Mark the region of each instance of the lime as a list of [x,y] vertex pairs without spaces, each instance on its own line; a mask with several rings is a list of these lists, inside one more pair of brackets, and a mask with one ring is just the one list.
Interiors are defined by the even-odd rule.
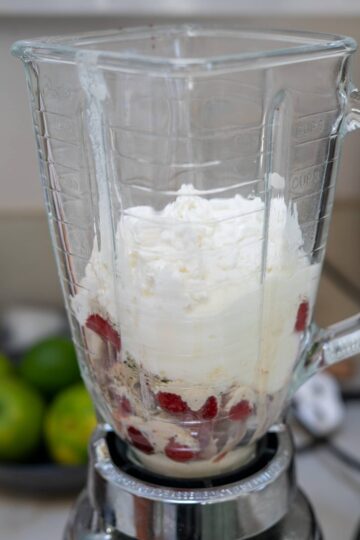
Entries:
[[45,420],[45,437],[50,454],[55,461],[61,464],[73,465],[86,463],[87,459],[87,448],[90,436],[96,425],[96,419],[92,403],[90,397],[83,384],[77,384],[63,391],[56,396],[48,411]]
[[14,371],[12,363],[4,354],[0,353],[0,378],[10,374]]
[[74,347],[71,341],[67,339],[57,337],[53,337],[40,342],[31,348],[25,355],[19,367],[19,371],[23,378],[47,396],[51,396],[66,387],[80,380],[80,375]]
[[41,440],[43,421],[45,406],[42,398],[35,389],[31,388],[26,382],[11,376],[0,379],[0,460],[10,460],[12,461],[21,460],[32,453],[36,448]]

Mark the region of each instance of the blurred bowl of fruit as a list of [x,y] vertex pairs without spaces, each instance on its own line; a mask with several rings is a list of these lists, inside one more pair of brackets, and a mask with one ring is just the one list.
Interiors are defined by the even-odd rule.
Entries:
[[51,337],[40,341],[27,350],[16,363],[0,352],[0,488],[19,494],[44,495],[65,495],[79,490],[84,484],[86,476],[88,441],[97,422],[90,397],[81,380],[74,347],[70,340],[62,337]]

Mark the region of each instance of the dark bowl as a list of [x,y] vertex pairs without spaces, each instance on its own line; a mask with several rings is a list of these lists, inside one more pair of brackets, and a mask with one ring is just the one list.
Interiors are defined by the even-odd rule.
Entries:
[[[16,495],[43,497],[57,497],[74,495],[78,493],[85,485],[87,473],[87,465],[70,466],[60,465],[52,462],[45,445],[44,440],[42,440],[33,455],[29,457],[29,461],[25,463],[5,462],[0,462],[0,491],[2,491]],[[12,354],[10,358],[16,367],[22,357],[24,351],[20,351],[18,355]]]
[[[46,449],[43,439],[39,445],[34,454],[27,463],[4,462],[0,462],[0,491],[22,496],[49,497],[58,497],[74,495],[78,493],[85,485],[87,473],[87,465],[70,466],[59,465],[51,461],[51,459]],[[19,362],[21,354],[17,356],[12,354],[11,359],[16,366]]]

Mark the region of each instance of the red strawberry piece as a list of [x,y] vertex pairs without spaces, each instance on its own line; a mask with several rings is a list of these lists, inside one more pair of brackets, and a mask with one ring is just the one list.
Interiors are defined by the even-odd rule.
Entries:
[[167,457],[173,461],[182,462],[187,462],[197,457],[199,453],[187,446],[177,443],[174,438],[171,438],[164,450]]
[[129,426],[127,432],[130,439],[133,445],[138,449],[147,454],[151,454],[154,452],[154,448],[148,440],[141,431],[136,428],[132,426]]
[[88,317],[86,323],[86,327],[98,334],[103,341],[107,341],[113,345],[118,352],[121,348],[121,340],[119,335],[115,328],[108,321],[98,314],[93,314]]
[[127,397],[120,397],[118,403],[118,410],[123,416],[127,416],[128,415],[132,412],[131,405]]
[[131,404],[127,397],[123,396],[120,396],[111,389],[109,389],[108,394],[110,403],[113,410],[115,414],[117,413],[120,417],[129,415],[132,411]]
[[248,401],[246,400],[242,400],[236,404],[232,407],[231,408],[229,412],[229,418],[233,421],[243,421],[247,419],[250,415],[252,412],[252,407]]
[[158,392],[157,397],[158,403],[162,409],[170,413],[175,414],[183,414],[191,411],[190,410],[186,402],[182,400],[180,396],[174,393],[166,392]]
[[309,304],[307,300],[305,300],[300,303],[297,313],[295,327],[295,331],[298,332],[303,332],[305,329],[307,325],[308,318],[309,312]]
[[203,420],[210,420],[216,417],[218,412],[218,405],[217,400],[215,396],[210,396],[198,412]]

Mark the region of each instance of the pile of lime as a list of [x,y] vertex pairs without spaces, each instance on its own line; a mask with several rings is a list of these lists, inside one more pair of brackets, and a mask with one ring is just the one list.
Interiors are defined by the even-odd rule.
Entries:
[[76,465],[87,462],[87,447],[90,436],[96,424],[96,420],[91,400],[81,380],[74,347],[69,339],[54,337],[39,342],[26,353],[17,367],[4,355],[0,353],[0,462],[31,462],[44,444],[52,460],[59,464]]

